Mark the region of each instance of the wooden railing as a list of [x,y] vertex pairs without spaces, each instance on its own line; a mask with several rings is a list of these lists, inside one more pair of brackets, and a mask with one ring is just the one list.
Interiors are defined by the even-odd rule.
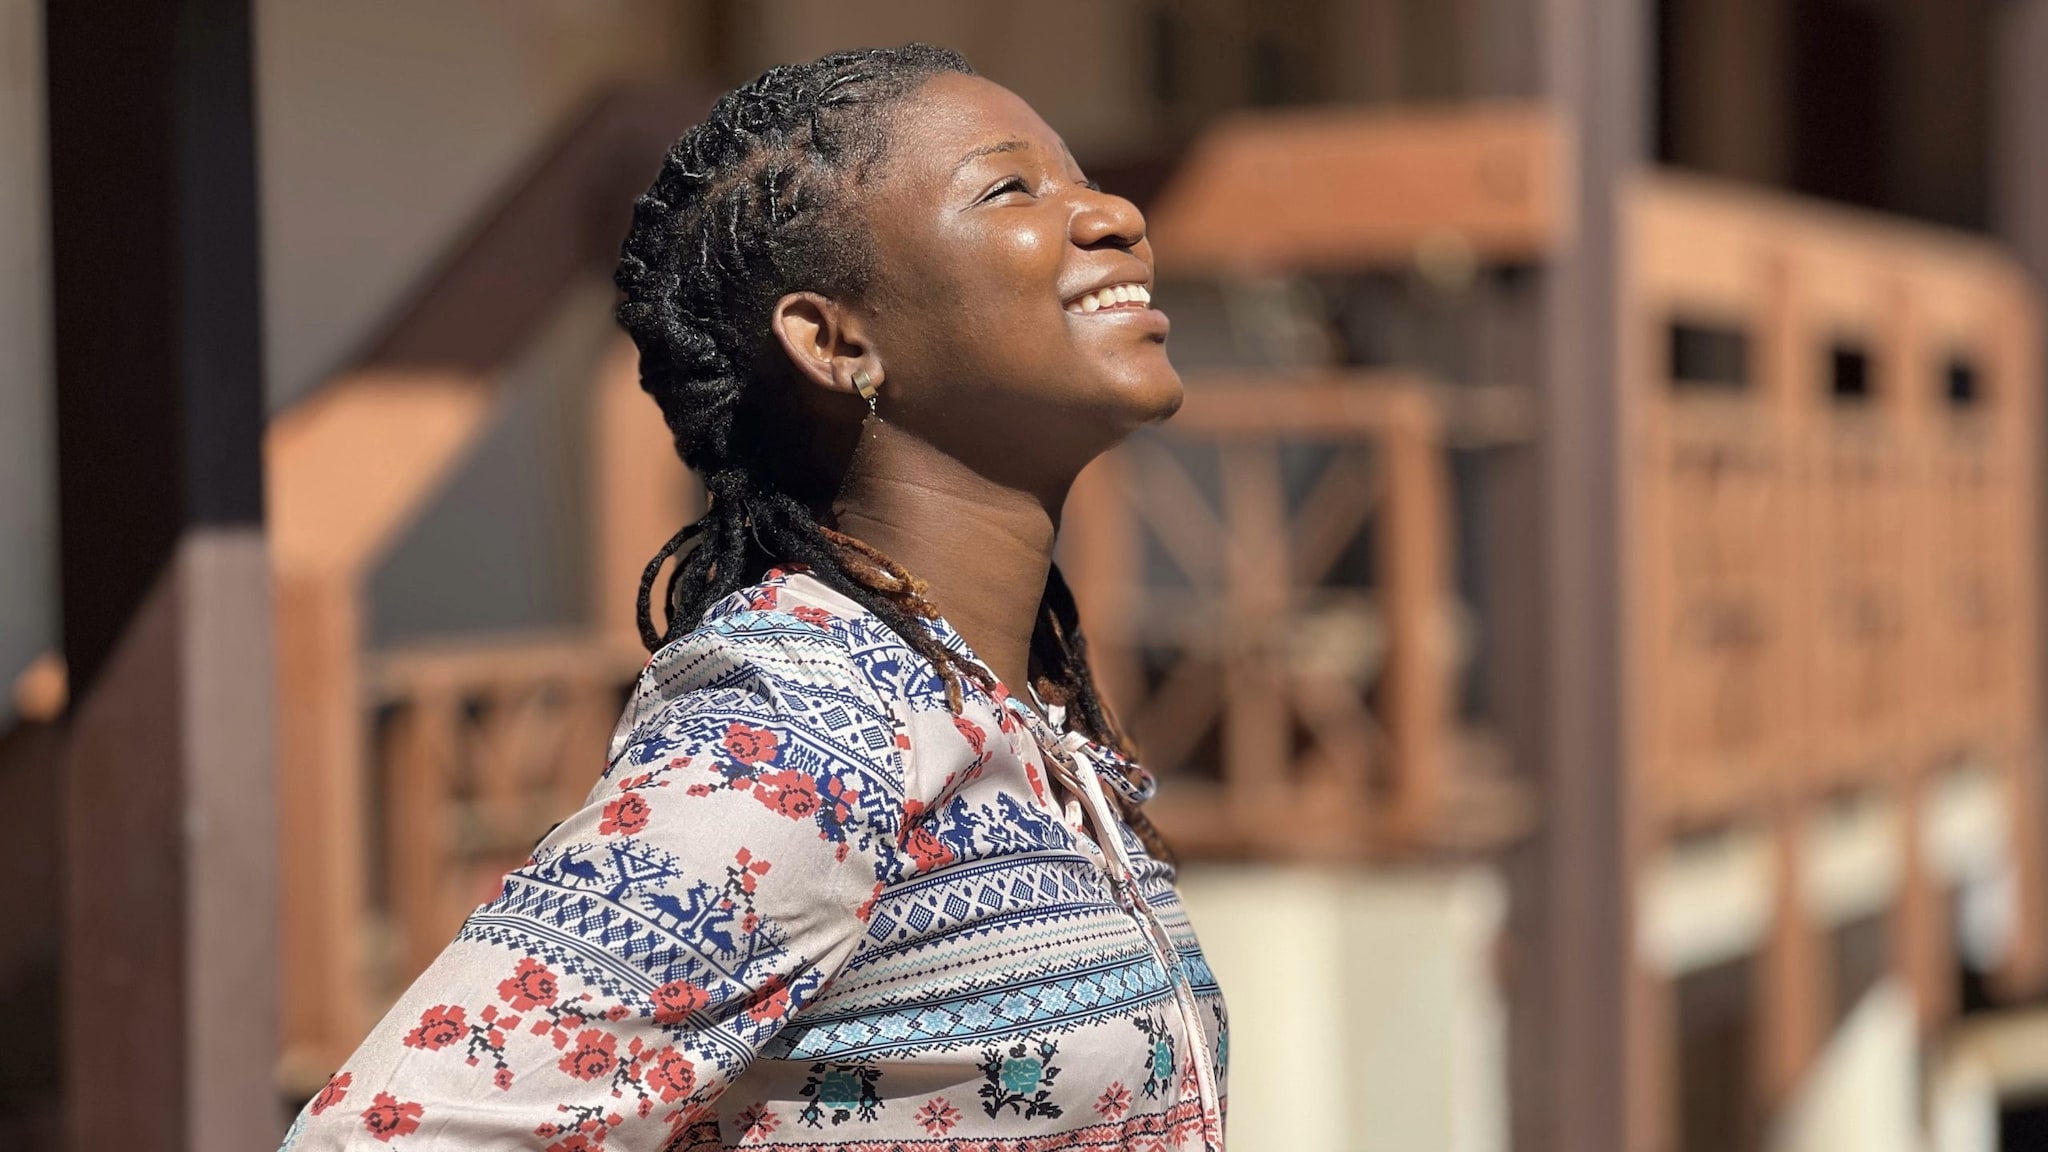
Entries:
[[1266,858],[1363,858],[1497,846],[1527,826],[1530,805],[1484,740],[1458,726],[1453,699],[1460,649],[1460,608],[1453,593],[1447,457],[1436,389],[1421,379],[1393,374],[1336,374],[1190,382],[1186,406],[1166,428],[1141,435],[1089,469],[1066,508],[1063,563],[1076,591],[1104,689],[1133,731],[1146,764],[1171,782],[1157,803],[1157,820],[1186,853]]
[[369,993],[377,1004],[390,1000],[443,948],[475,906],[494,897],[505,873],[520,864],[554,824],[577,809],[602,772],[608,738],[645,659],[644,651],[584,635],[524,639],[515,638],[377,653],[368,665],[368,697],[375,717],[375,778],[381,800],[370,815],[371,842],[380,845],[381,881],[367,902],[389,945],[368,974]]
[[[1828,918],[1829,843],[1859,839],[1884,941],[1879,965],[1910,983],[1923,1024],[1936,1027],[1954,1011],[1958,984],[1952,885],[1941,863],[1943,795],[1965,786],[1993,797],[1992,849],[2018,882],[2002,979],[2015,992],[2040,987],[2048,971],[2044,934],[2040,694],[2040,404],[2039,299],[2017,268],[1988,242],[1684,177],[1642,176],[1627,192],[1620,416],[1628,446],[1621,477],[1628,768],[1623,811],[1638,875],[1654,875],[1683,837],[1747,837],[1774,860],[1762,905],[1770,910],[1756,965],[1756,1090],[1766,1103],[1784,1099],[1824,1043],[1840,976],[1827,958],[1845,921]],[[1639,1028],[1650,1059],[1674,1060],[1675,977],[1646,962]],[[1647,1088],[1666,1092],[1677,1076],[1666,1063]]]
[[1619,402],[1638,443],[1626,482],[1637,591],[1629,630],[1640,675],[1637,771],[1657,820],[1703,824],[1792,795],[1816,795],[1977,755],[2014,764],[2015,782],[2038,775],[2029,759],[2040,744],[2036,610],[2039,371],[2033,294],[2019,273],[1988,245],[1912,227],[1666,176],[1642,181],[1634,191],[1630,307],[1623,339],[1634,384]]

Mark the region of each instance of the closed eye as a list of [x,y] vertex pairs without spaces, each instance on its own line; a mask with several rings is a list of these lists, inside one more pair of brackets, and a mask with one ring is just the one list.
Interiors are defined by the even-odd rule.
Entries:
[[1012,191],[1018,191],[1029,192],[1029,187],[1020,176],[1012,176],[1005,179],[989,190],[982,199],[982,203]]

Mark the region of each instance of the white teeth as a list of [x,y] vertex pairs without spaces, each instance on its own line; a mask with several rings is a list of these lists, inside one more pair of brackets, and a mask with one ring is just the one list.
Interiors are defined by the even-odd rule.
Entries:
[[1152,294],[1142,285],[1133,283],[1113,286],[1096,291],[1079,298],[1067,306],[1068,311],[1078,313],[1091,313],[1099,310],[1133,302],[1149,306]]

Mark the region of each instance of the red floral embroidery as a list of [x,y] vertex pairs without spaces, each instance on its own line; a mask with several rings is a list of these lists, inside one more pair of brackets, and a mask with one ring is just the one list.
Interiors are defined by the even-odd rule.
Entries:
[[654,1019],[659,1024],[673,1025],[682,1023],[689,1015],[709,1004],[709,995],[703,988],[683,980],[677,980],[659,986],[653,993]]
[[574,1048],[564,1055],[557,1066],[564,1072],[581,1080],[594,1080],[609,1075],[617,1066],[616,1037],[597,1029],[585,1029],[577,1035]]
[[735,722],[729,726],[723,741],[725,750],[735,759],[746,764],[758,764],[772,761],[778,752],[779,739],[776,733],[770,729],[753,727]]
[[735,1118],[742,1130],[742,1139],[759,1142],[764,1140],[776,1130],[779,1125],[779,1118],[762,1103],[756,1103],[748,1107]]
[[956,716],[952,717],[954,726],[967,741],[977,757],[984,755],[986,750],[986,731],[979,725],[963,716]]
[[534,1134],[544,1139],[561,1138],[548,1145],[548,1152],[591,1152],[603,1148],[611,1131],[625,1122],[625,1117],[618,1112],[595,1106],[575,1104],[559,1104],[557,1110],[567,1115],[567,1120],[544,1123],[534,1129]]
[[422,1105],[412,1102],[402,1102],[388,1093],[380,1092],[375,1096],[372,1106],[360,1113],[364,1128],[378,1141],[388,1143],[398,1137],[409,1135],[418,1130],[424,1110]]
[[791,615],[803,622],[820,627],[825,627],[834,619],[834,615],[825,609],[809,606],[799,606],[792,610]]
[[439,1050],[466,1037],[469,1031],[464,1008],[444,1004],[431,1007],[422,1013],[419,1024],[404,1037],[402,1043],[408,1047],[430,1050]]
[[636,835],[645,828],[652,810],[646,800],[638,794],[629,792],[605,805],[599,827],[600,834],[609,835],[619,834]]
[[476,1066],[487,1057],[493,1066],[493,1083],[501,1090],[510,1089],[513,1077],[506,1055],[507,1033],[521,1025],[521,1017],[501,1013],[496,1005],[485,1005],[472,1020],[469,1011],[458,1005],[439,1004],[426,1009],[420,1016],[419,1023],[401,1038],[404,1046],[427,1051],[437,1051],[460,1047],[469,1066]]
[[1036,799],[1043,805],[1050,806],[1051,802],[1047,792],[1038,766],[1027,759],[1025,765],[1027,778]]
[[772,867],[771,863],[764,859],[755,858],[749,849],[741,848],[736,854],[735,859],[737,867],[728,871],[737,882],[742,891],[748,894],[756,893],[758,877],[768,874]]
[[832,804],[831,820],[834,824],[843,826],[852,814],[852,805],[859,800],[860,792],[846,787],[836,776],[826,780],[826,791],[831,798]]
[[886,885],[878,880],[868,897],[857,909],[857,917],[863,923],[868,922],[872,915],[875,906]]
[[309,1104],[309,1113],[316,1116],[344,1100],[352,1080],[352,1074],[345,1071],[333,1076]]
[[559,996],[559,987],[555,975],[537,959],[527,956],[519,961],[513,976],[501,982],[498,987],[500,997],[509,1002],[514,1009],[523,1011],[555,1003]]
[[924,819],[927,810],[922,802],[912,798],[906,804],[903,819],[903,848],[916,862],[920,870],[929,871],[953,862],[955,856],[951,848],[938,838]]
[[1095,1104],[1095,1111],[1107,1120],[1114,1121],[1120,1120],[1128,1111],[1132,1101],[1132,1093],[1119,1082],[1113,1082]]
[[693,1091],[696,1083],[694,1064],[674,1047],[664,1047],[652,1057],[653,1066],[646,1076],[646,1084],[660,1096],[663,1103],[672,1103]]
[[792,819],[804,819],[814,816],[822,806],[815,781],[807,775],[795,771],[782,770],[763,774],[757,778],[753,793],[756,799],[770,809]]
[[961,1113],[953,1106],[942,1098],[935,1097],[929,1101],[913,1116],[931,1136],[946,1136],[961,1118]]
[[782,1018],[789,1011],[791,992],[783,978],[777,974],[770,974],[751,997],[745,1011],[750,1018],[757,1022],[765,1022],[769,1020]]

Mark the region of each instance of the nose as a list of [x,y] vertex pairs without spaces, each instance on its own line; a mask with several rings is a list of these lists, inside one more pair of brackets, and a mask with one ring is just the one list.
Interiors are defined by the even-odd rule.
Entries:
[[1076,246],[1086,249],[1105,247],[1130,250],[1144,240],[1146,234],[1144,217],[1135,204],[1120,196],[1084,187],[1078,190],[1077,206],[1070,223],[1070,237]]

